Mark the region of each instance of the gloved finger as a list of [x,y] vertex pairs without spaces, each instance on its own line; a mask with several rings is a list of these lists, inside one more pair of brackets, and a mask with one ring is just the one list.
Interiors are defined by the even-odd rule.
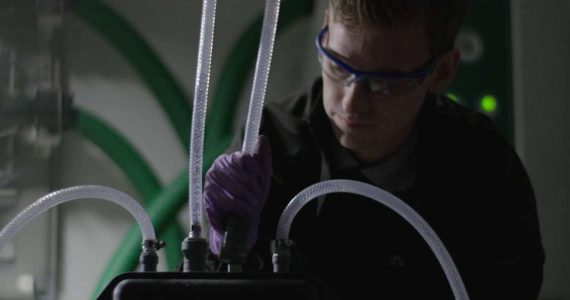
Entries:
[[258,183],[266,193],[269,189],[270,180],[272,172],[272,159],[270,143],[268,137],[264,135],[260,135],[257,141],[255,150],[252,157],[256,164],[255,166],[252,164],[247,166],[248,168],[255,169],[260,176],[257,177]]
[[241,162],[241,167],[250,174],[253,175],[248,179],[249,183],[248,185],[252,185],[251,182],[252,180],[256,183],[255,186],[258,187],[259,193],[263,194],[264,189],[265,191],[265,178],[269,177],[272,175],[264,173],[264,172],[258,161],[249,154],[245,154]]
[[210,192],[209,191],[208,195],[204,194],[204,209],[211,228],[213,228],[218,231],[223,230],[223,221],[229,213],[224,209],[218,208],[210,204],[216,201],[211,199],[217,196]]
[[208,199],[208,202],[215,205],[209,205],[204,208],[210,220],[211,224],[216,230],[223,231],[225,228],[225,223],[229,214],[235,214],[248,219],[254,218],[252,208],[247,204],[232,198],[227,194],[227,191],[218,189],[210,191],[205,195],[205,199]]
[[258,161],[248,154],[244,154],[244,155],[240,161],[242,168],[250,174],[255,176],[250,176],[246,179],[248,180],[247,187],[252,188],[252,192],[257,196],[253,199],[252,204],[257,211],[261,210],[266,200],[267,196],[270,186],[271,174],[264,174],[262,171]]
[[215,211],[227,211],[229,207],[233,205],[232,201],[240,196],[239,192],[231,191],[227,191],[227,185],[219,181],[212,173],[208,177],[204,186],[204,206],[207,208],[211,208]]
[[271,173],[271,163],[272,159],[271,154],[271,149],[270,145],[269,140],[265,135],[260,135],[256,143],[253,153],[243,153],[243,160],[239,161],[243,165],[247,167],[251,167],[254,162],[260,167],[255,169],[255,173],[267,175]]
[[218,255],[220,254],[220,250],[223,237],[223,232],[216,230],[210,230],[209,233],[209,246],[210,250],[213,254]]
[[231,176],[233,181],[243,186],[248,187],[256,194],[259,195],[262,191],[261,187],[252,184],[260,175],[260,168],[250,166],[257,164],[251,156],[240,152],[235,152],[233,153],[223,155],[217,158],[213,165],[208,172],[207,176],[213,172],[223,173]]
[[210,185],[216,183],[217,188],[222,188],[229,192],[232,196],[241,198],[240,200],[244,198],[251,199],[258,199],[262,195],[260,187],[254,183],[251,182],[251,179],[245,178],[239,178],[242,177],[247,177],[245,176],[241,175],[245,173],[242,170],[242,174],[228,173],[215,171],[207,173],[207,181],[211,181]]
[[247,187],[251,189],[254,194],[259,195],[262,191],[261,187],[253,183],[259,175],[256,168],[249,167],[249,165],[256,163],[252,161],[252,158],[247,155],[236,155],[235,157],[231,157],[232,162],[229,169],[223,173],[230,177],[233,181],[247,188]]
[[[242,153],[234,152],[235,153],[223,155],[217,158],[213,165],[210,169],[206,174],[205,182],[208,182],[209,178],[215,175],[219,178],[221,175],[219,174],[226,174],[229,176],[224,176],[229,182],[223,182],[223,178],[219,179],[220,182],[226,184],[230,185],[230,184],[234,185],[235,190],[238,186],[242,186],[246,187],[252,185],[252,179],[254,175],[250,173],[245,169],[241,166],[243,158]],[[250,187],[255,192],[253,193],[259,194],[261,190],[255,186]]]
[[223,220],[227,219],[226,218],[224,214],[217,210],[215,210],[210,207],[211,208],[207,208],[203,209],[205,210],[208,221],[211,228],[217,231],[222,231],[224,227],[223,226]]
[[[254,217],[257,217],[261,207],[265,201],[266,194],[260,193],[260,188],[249,182],[248,185],[256,187],[256,191],[250,191],[249,187],[245,187],[238,184],[233,185],[232,182],[233,178],[227,174],[220,172],[209,172],[207,175],[204,190],[204,198],[205,206],[217,207],[219,210],[224,209],[229,210],[239,215]],[[237,201],[243,202],[247,207],[247,211],[238,211],[243,208],[235,208],[235,202]],[[218,191],[224,194],[219,197],[211,197],[212,191]]]
[[214,173],[209,176],[209,184],[208,191],[212,190],[222,192],[225,196],[218,199],[214,205],[221,207],[228,207],[232,205],[234,201],[244,202],[246,204],[250,202],[245,200],[245,198],[254,198],[255,196],[246,188],[238,184],[236,184],[231,180],[231,176],[221,173]]
[[218,172],[213,172],[209,177],[209,185],[207,189],[208,192],[217,192],[218,194],[222,193],[224,194],[213,199],[217,200],[212,204],[217,207],[224,208],[227,210],[245,217],[251,216],[257,207],[257,202],[261,201],[258,195],[253,194],[247,187],[242,186],[231,181],[231,177],[226,174]]
[[[271,158],[267,159],[267,155],[264,154],[265,158],[258,155],[244,154],[240,162],[243,168],[247,170],[252,174],[256,174],[256,178],[261,186],[266,182],[265,178],[271,177],[272,171]],[[269,157],[271,156],[269,153]]]
[[223,219],[224,221],[227,214],[225,211],[217,209],[213,207],[204,205],[204,210],[206,213],[207,218],[208,216],[208,223],[210,224],[210,228],[212,228],[219,231],[223,229],[224,228]]

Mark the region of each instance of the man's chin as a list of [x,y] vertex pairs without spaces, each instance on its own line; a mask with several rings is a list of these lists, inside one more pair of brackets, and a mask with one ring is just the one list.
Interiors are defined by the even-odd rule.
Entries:
[[361,137],[356,137],[352,136],[344,135],[339,140],[340,145],[347,149],[356,152],[360,152],[357,150],[364,148],[366,144],[365,143],[365,138]]

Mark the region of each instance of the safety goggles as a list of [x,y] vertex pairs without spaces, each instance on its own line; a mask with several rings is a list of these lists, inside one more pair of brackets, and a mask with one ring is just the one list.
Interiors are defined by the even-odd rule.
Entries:
[[407,73],[381,72],[365,72],[357,70],[348,65],[325,49],[322,44],[323,37],[328,31],[328,26],[325,26],[318,34],[316,40],[316,45],[319,52],[319,59],[323,72],[332,79],[338,81],[344,81],[347,86],[357,82],[362,84],[370,93],[373,97],[396,96],[401,96],[410,92],[420,85],[423,81],[433,70],[438,60],[435,58],[425,65],[415,71]]

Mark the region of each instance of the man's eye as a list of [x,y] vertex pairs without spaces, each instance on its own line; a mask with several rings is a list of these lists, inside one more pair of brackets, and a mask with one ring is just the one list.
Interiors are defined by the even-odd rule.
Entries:
[[332,61],[328,61],[327,67],[328,67],[329,72],[333,75],[338,77],[343,78],[348,76],[348,73],[343,69]]
[[408,91],[415,86],[416,82],[417,81],[411,80],[396,80],[391,82],[390,83],[390,90],[391,90],[397,93],[404,93]]
[[331,65],[331,70],[333,73],[338,75],[341,76],[346,73],[342,68],[336,65]]
[[388,84],[386,81],[382,80],[370,80],[368,81],[369,85],[369,88],[371,92],[380,92],[387,95],[388,93],[389,95]]

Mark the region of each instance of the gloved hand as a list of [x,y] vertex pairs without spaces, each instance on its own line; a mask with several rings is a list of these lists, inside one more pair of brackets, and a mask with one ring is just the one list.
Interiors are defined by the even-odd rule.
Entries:
[[209,235],[210,251],[219,256],[221,243],[225,230],[225,225],[229,215],[235,214],[249,220],[250,225],[246,240],[246,245],[248,252],[256,242],[260,214],[269,192],[272,169],[270,144],[266,136],[260,135],[253,155],[240,152],[235,152],[219,156],[214,162],[206,174],[204,186],[204,207],[211,226]]

